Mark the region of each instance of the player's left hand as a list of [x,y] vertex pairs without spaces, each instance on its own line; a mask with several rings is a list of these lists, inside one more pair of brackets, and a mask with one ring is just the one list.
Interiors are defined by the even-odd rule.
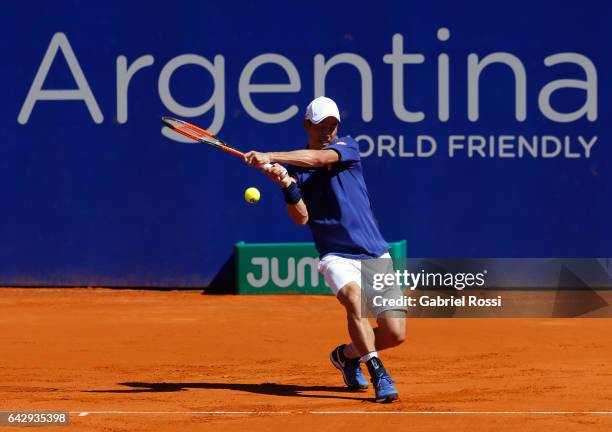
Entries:
[[249,151],[244,155],[244,159],[246,163],[250,166],[259,168],[265,164],[271,163],[271,159],[267,153],[253,151]]
[[286,168],[279,164],[274,163],[276,164],[264,166],[263,170],[268,176],[272,181],[276,183],[282,187],[286,187],[290,184],[292,180],[288,175]]

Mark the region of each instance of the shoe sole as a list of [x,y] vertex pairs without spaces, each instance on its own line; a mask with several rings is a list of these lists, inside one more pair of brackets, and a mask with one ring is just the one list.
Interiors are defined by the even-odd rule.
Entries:
[[359,385],[350,385],[347,381],[343,368],[338,364],[336,362],[333,357],[333,351],[329,356],[331,362],[333,366],[339,370],[342,374],[345,384],[350,390],[361,391],[365,391],[369,388],[366,384],[365,386]]
[[379,399],[377,397],[376,402],[379,403],[391,403],[395,401],[399,401],[399,396],[397,393],[393,393],[393,394],[388,395],[383,398]]

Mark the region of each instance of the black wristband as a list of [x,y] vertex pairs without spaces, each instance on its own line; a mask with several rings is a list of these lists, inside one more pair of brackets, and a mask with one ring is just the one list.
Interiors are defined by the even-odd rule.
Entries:
[[282,188],[284,199],[287,204],[291,204],[293,205],[298,203],[302,198],[300,191],[297,187],[296,183],[292,182],[288,187]]

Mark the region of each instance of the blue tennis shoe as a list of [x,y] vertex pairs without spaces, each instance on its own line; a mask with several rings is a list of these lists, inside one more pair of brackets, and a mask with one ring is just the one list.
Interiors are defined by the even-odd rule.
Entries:
[[389,403],[399,399],[398,393],[393,384],[394,383],[390,376],[384,368],[380,369],[376,377],[372,378],[372,382],[374,386],[375,390],[376,398],[376,402],[381,403]]
[[330,354],[330,358],[332,365],[341,371],[345,384],[352,390],[363,391],[368,389],[368,382],[361,370],[358,359],[346,359],[342,353],[345,345],[340,345],[333,350]]

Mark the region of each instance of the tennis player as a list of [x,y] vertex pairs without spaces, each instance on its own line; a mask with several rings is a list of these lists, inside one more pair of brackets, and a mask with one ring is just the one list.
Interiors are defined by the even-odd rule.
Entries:
[[[307,106],[303,123],[308,141],[308,149],[283,152],[272,152],[264,153],[252,151],[245,154],[245,162],[251,166],[260,168],[268,162],[274,165],[264,170],[269,178],[281,186],[289,215],[296,224],[310,227],[320,258],[319,270],[323,273],[326,281],[346,310],[351,343],[339,345],[330,354],[331,363],[341,371],[345,383],[350,389],[363,391],[367,389],[368,383],[359,365],[365,363],[370,374],[378,402],[391,402],[398,399],[398,393],[389,374],[379,358],[378,351],[401,344],[405,338],[405,309],[399,312],[383,307],[376,309],[377,327],[373,329],[367,317],[362,316],[361,260],[390,257],[388,253],[389,245],[383,238],[375,221],[363,175],[358,143],[350,137],[337,138],[340,115],[335,101],[325,97],[318,97]],[[288,169],[279,164],[288,164]]]

